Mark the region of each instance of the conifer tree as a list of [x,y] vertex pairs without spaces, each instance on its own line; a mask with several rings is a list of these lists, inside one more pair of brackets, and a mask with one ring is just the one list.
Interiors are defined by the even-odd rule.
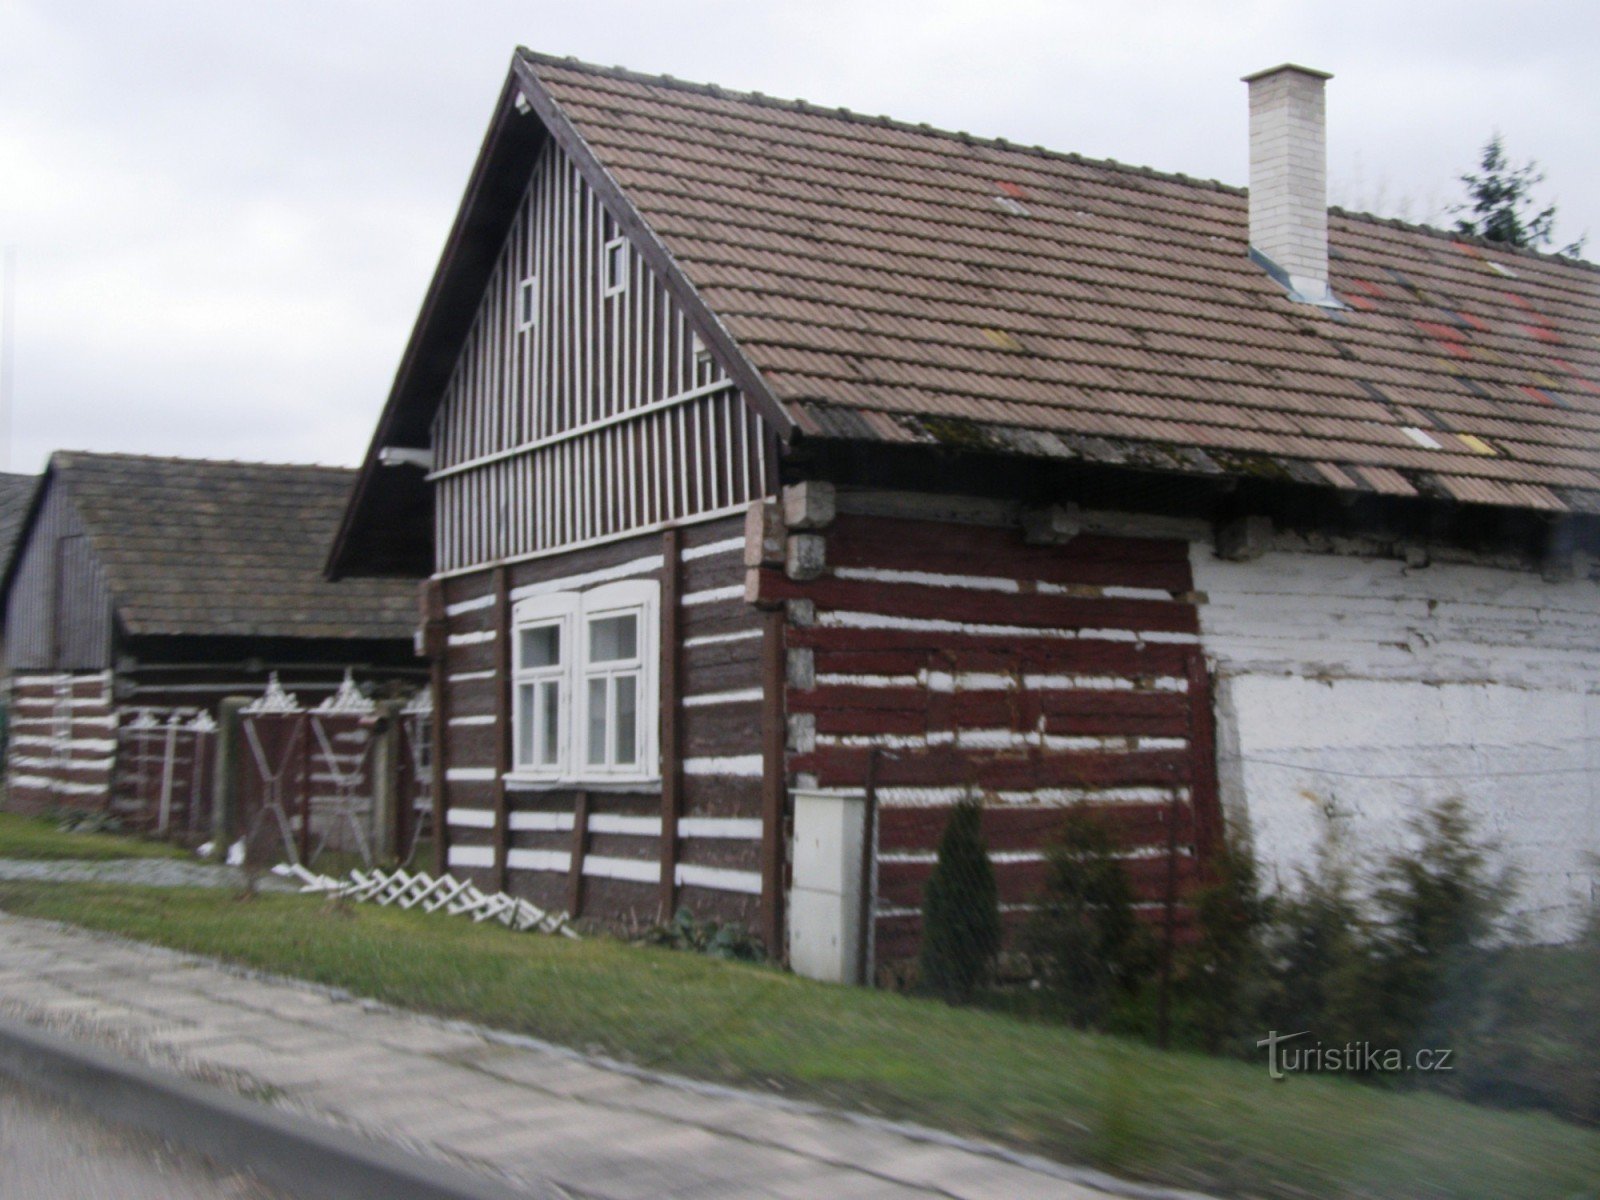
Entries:
[[990,975],[1002,939],[996,880],[980,830],[981,805],[969,795],[954,807],[941,837],[935,868],[926,885],[923,904],[923,932],[920,959],[922,986],[955,1004],[967,1001]]

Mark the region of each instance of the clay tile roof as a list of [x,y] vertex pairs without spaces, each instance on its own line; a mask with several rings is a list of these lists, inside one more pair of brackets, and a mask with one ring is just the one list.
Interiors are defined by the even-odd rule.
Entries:
[[238,636],[345,639],[409,639],[416,622],[415,586],[403,581],[366,579],[330,583],[322,575],[323,559],[354,482],[355,471],[338,468],[58,451],[47,469],[52,486],[66,486],[107,577],[121,625],[131,635]]
[[932,442],[1197,470],[1271,473],[1308,482],[1401,494],[1413,490],[1479,503],[1592,511],[1600,488],[1600,270],[1582,263],[1470,242],[1431,230],[1337,211],[1331,213],[1332,286],[1349,307],[1336,313],[1297,303],[1247,257],[1247,198],[1241,189],[840,112],[523,53],[523,61],[669,252],[799,431],[813,436]]

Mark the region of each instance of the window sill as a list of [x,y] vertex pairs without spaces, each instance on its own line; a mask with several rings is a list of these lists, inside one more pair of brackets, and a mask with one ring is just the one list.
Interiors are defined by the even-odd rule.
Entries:
[[507,773],[502,777],[504,782],[523,792],[568,791],[581,791],[604,793],[659,792],[662,786],[661,777],[620,778],[612,777],[593,779],[571,778],[558,778]]

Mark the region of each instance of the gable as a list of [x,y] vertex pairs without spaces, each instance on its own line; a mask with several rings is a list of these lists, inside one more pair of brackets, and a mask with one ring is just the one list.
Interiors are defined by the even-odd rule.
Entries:
[[112,635],[112,600],[106,572],[73,497],[57,476],[47,476],[20,533],[7,577],[5,604],[5,650],[7,665],[11,669],[92,670],[109,667]]
[[770,439],[717,354],[701,341],[687,313],[568,154],[548,140],[534,164],[446,386],[432,428],[436,572],[449,573],[583,545],[627,533],[732,511],[767,493]]

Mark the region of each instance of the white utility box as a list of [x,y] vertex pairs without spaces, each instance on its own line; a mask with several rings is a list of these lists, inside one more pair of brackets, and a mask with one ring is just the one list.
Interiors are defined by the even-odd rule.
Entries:
[[867,807],[864,794],[825,793],[801,789],[794,792],[794,835],[788,928],[790,964],[795,973],[824,982],[860,983],[863,903],[863,857],[867,850]]

